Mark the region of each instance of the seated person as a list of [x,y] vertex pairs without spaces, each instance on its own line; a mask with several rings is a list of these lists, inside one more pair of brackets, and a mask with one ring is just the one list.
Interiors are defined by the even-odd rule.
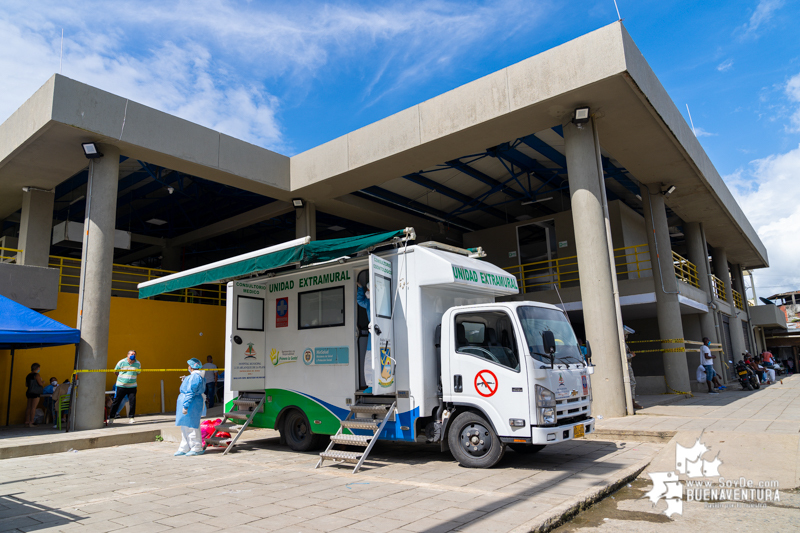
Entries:
[[[54,403],[54,428],[58,428],[58,421],[56,420],[58,403],[62,396],[67,396],[70,394],[72,385],[69,380],[65,380],[62,384],[58,385],[53,391],[52,395],[52,399]],[[68,408],[67,408],[61,412],[62,421],[62,425],[65,424],[68,416]]]
[[42,397],[43,402],[44,406],[45,415],[46,417],[48,413],[52,416],[52,420],[55,420],[56,413],[55,408],[55,403],[54,399],[52,395],[54,390],[58,386],[58,382],[56,377],[51,377],[48,385],[44,389]]

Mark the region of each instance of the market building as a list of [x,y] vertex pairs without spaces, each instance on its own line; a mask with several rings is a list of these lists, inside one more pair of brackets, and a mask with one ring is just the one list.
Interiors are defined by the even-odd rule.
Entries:
[[[723,347],[716,371],[732,378],[730,361],[755,348],[742,271],[768,267],[767,251],[676,106],[619,21],[289,158],[56,74],[0,126],[0,294],[81,330],[80,369],[109,369],[134,346],[146,368],[179,368],[188,356],[221,356],[224,351],[224,287],[203,286],[151,299],[137,299],[136,283],[299,237],[327,239],[414,226],[419,241],[434,240],[458,246],[485,248],[486,260],[517,275],[521,293],[511,299],[532,299],[564,306],[579,333],[591,343],[597,368],[594,380],[594,413],[616,417],[630,412],[622,324],[637,330],[630,341],[645,341],[633,363],[639,394],[697,390],[693,375],[699,359],[694,343],[706,336]],[[103,391],[110,387],[113,375],[94,373],[81,378],[77,428],[99,427]],[[160,402],[174,404],[177,388],[175,373],[142,375],[140,410],[158,411]],[[19,369],[35,360],[62,379],[71,372],[73,355],[67,347],[17,352]],[[11,390],[0,388],[0,413],[8,397],[22,397],[22,371]],[[0,351],[0,368],[9,369],[10,353]],[[22,420],[15,407],[10,422]]]

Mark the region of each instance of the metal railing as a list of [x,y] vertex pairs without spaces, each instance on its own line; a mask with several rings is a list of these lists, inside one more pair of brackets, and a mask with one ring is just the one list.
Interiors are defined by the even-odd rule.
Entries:
[[744,310],[744,305],[743,300],[741,295],[738,291],[734,290],[732,290],[732,294],[735,306],[741,310]]
[[[168,270],[113,264],[112,271],[112,296],[138,298],[137,284],[175,273]],[[225,305],[226,291],[224,284],[206,284],[199,286],[180,290],[148,298],[153,299],[190,303],[197,303],[213,305]],[[49,267],[59,269],[59,291],[77,293],[80,285],[81,260],[59,256],[50,256]]]
[[[523,293],[545,290],[550,290],[555,284],[559,289],[578,285],[579,277],[577,255],[554,259],[503,268],[515,276]],[[644,244],[614,249],[615,266],[618,279],[637,279],[643,277],[643,273],[652,272],[648,245]],[[673,260],[674,272],[677,279],[699,288],[699,282],[696,265],[673,251]]]
[[698,288],[699,288],[699,281],[696,266],[691,262],[673,251],[672,254],[675,274],[678,279]]
[[712,275],[712,289],[714,297],[723,301],[727,301],[726,295],[725,286],[724,282],[716,276]]
[[19,255],[24,251],[20,249],[17,249],[0,247],[0,263],[7,263],[12,264],[17,263]]
[[[508,267],[504,269],[516,276],[523,293],[548,290],[554,285],[560,289],[566,287],[577,286],[579,279],[577,255]],[[615,262],[618,278],[623,279],[643,277],[642,273],[651,271],[650,260],[647,245],[635,245],[614,249]]]

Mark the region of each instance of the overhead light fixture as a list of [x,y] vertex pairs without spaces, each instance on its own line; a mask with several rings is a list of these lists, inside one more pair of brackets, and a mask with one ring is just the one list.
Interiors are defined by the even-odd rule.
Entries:
[[173,194],[175,189],[173,187],[169,186],[168,185],[167,190],[170,195]]
[[304,200],[300,198],[296,198],[292,199],[292,205],[296,208],[303,208],[305,204]]
[[328,230],[335,232],[341,231],[345,229],[344,227],[338,225],[328,226]]
[[99,150],[97,145],[93,141],[88,143],[82,143],[82,147],[86,158],[91,159],[103,157],[103,154]]
[[665,197],[669,196],[670,195],[676,190],[676,186],[674,185],[670,185],[667,190],[662,193]]
[[81,200],[85,199],[85,195],[81,195],[73,200],[69,203],[70,206],[73,205]]
[[642,197],[638,194],[636,194],[635,197],[640,201],[642,201]]
[[573,117],[572,122],[577,125],[588,123],[590,116],[590,107],[580,107],[575,109]]
[[146,221],[147,223],[159,226],[163,225],[167,223],[165,220],[157,219],[158,218],[153,218]]
[[524,206],[543,202],[548,201],[553,199],[553,197],[546,197],[548,198],[544,198],[533,200],[525,201],[520,204]]

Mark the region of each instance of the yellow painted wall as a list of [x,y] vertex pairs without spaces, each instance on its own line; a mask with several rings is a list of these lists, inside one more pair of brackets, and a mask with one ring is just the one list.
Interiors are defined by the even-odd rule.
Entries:
[[[111,302],[108,368],[113,368],[120,359],[124,358],[128,350],[134,349],[143,368],[187,368],[186,361],[193,356],[205,363],[206,356],[212,355],[216,365],[224,367],[225,306],[218,306],[112,297]],[[25,377],[30,371],[30,365],[35,362],[40,363],[43,382],[54,376],[61,382],[69,378],[74,364],[75,346],[65,346],[15,351],[12,395],[11,397],[10,424],[24,423],[25,397]],[[137,414],[158,413],[161,407],[160,380],[164,380],[166,412],[174,412],[180,385],[179,372],[155,373],[145,372],[138,377]],[[57,309],[46,313],[49,317],[71,327],[76,327],[78,298],[76,294],[59,293]],[[0,351],[0,420],[6,423],[10,364],[10,350]],[[108,373],[106,390],[111,390],[115,380],[114,373]]]

